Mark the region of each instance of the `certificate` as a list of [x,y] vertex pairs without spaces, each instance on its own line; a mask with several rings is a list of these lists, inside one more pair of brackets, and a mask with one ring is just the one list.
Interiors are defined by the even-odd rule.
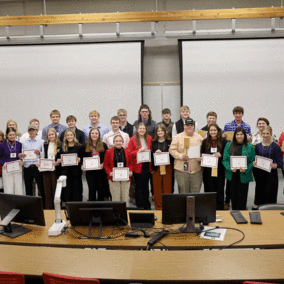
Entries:
[[32,149],[28,150],[24,150],[21,152],[27,156],[24,159],[23,157],[23,161],[36,161],[38,159],[38,155],[33,152],[37,149]]
[[233,141],[234,132],[224,132],[226,135],[226,139],[229,141]]
[[203,139],[207,138],[208,131],[202,130],[198,130],[198,134],[201,135]]
[[161,153],[154,153],[154,162],[155,166],[165,165],[169,165],[170,163],[170,161],[169,152],[163,152]]
[[247,169],[247,157],[245,156],[230,156],[230,167],[232,168],[241,169],[239,168]]
[[53,159],[40,159],[39,162],[39,171],[53,171],[55,170],[54,163],[53,165],[54,161]]
[[77,154],[75,153],[73,154],[61,154],[61,165],[64,166],[69,166],[78,165],[77,156]]
[[20,162],[18,159],[17,161],[6,163],[6,172],[9,173],[19,172],[22,171],[22,166],[21,168]]
[[148,150],[141,152],[137,152],[137,163],[151,162],[151,151],[149,150]]
[[212,155],[206,154],[202,154],[202,158],[201,165],[203,167],[213,168],[217,168],[218,166],[218,157],[216,157]]
[[128,181],[129,179],[129,168],[119,168],[115,167],[117,168],[113,168],[113,181]]
[[199,145],[197,146],[190,146],[188,150],[187,149],[187,154],[189,158],[199,158],[200,156],[200,147]]
[[263,170],[269,172],[271,172],[271,168],[273,161],[272,159],[267,158],[260,156],[256,155],[255,157],[255,161],[256,163],[255,167]]
[[97,155],[93,157],[88,157],[83,159],[83,162],[84,170],[96,170],[100,169],[100,157]]

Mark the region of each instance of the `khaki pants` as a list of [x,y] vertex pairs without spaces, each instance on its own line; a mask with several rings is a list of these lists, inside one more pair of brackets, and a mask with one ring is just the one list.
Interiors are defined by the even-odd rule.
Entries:
[[22,171],[8,174],[6,171],[6,170],[3,169],[2,173],[3,179],[4,193],[20,195],[25,195],[25,192],[23,188],[23,176]]
[[110,191],[112,196],[112,201],[125,201],[127,208],[129,205],[129,192],[130,182],[128,181],[119,181],[113,182],[109,180]]
[[200,170],[199,172],[191,174],[192,173],[187,173],[176,170],[175,171],[176,177],[178,185],[179,191],[179,193],[199,193],[201,189],[202,183],[202,171]]

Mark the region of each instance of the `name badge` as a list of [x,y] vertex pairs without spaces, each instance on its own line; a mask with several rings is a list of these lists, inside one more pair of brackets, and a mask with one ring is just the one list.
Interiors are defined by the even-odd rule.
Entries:
[[184,162],[184,171],[187,172],[188,172],[188,162]]
[[16,158],[16,153],[10,153],[10,158]]
[[118,168],[123,168],[124,167],[124,163],[122,162],[118,162],[117,165]]
[[211,147],[211,153],[217,153],[217,147]]

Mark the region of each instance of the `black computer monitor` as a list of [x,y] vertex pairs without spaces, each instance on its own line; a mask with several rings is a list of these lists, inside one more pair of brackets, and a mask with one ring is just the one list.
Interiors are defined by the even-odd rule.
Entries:
[[208,224],[216,221],[216,201],[217,193],[191,193],[187,194],[162,194],[162,224],[179,224],[186,223],[190,221],[194,223],[199,223]]
[[[88,238],[101,238],[102,225],[128,225],[128,220],[126,206],[126,202],[99,201],[90,201],[88,202],[66,202],[67,215],[67,219],[69,219],[72,226],[89,226]],[[99,237],[91,237],[91,226],[96,224],[100,224]]]
[[16,224],[11,224],[11,222],[30,224],[34,225],[45,226],[45,222],[44,215],[42,199],[41,197],[27,196],[10,194],[0,193],[0,215],[1,219],[0,226],[3,226],[5,228],[0,230],[1,234],[14,238],[21,235],[31,231],[31,230],[20,225]]

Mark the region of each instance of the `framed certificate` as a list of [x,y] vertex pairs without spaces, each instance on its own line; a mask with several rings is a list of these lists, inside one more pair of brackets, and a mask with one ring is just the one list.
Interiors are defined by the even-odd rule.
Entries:
[[198,130],[198,134],[202,136],[203,139],[207,138],[208,132],[209,131],[202,130]]
[[170,163],[170,159],[169,152],[163,152],[161,153],[154,153],[154,165],[156,166],[165,165],[169,165]]
[[206,154],[202,154],[202,158],[201,165],[203,167],[213,168],[217,168],[218,166],[218,157],[212,156],[214,155]]
[[78,165],[77,156],[77,154],[75,153],[73,154],[61,154],[61,165],[64,166],[71,166]]
[[247,157],[245,156],[230,156],[230,167],[232,168],[241,169],[239,168],[247,169]]
[[18,172],[22,171],[22,166],[21,168],[20,162],[18,159],[17,161],[6,163],[6,168],[7,166],[6,171],[7,173],[11,173]]
[[141,152],[137,152],[137,163],[151,162],[151,151],[149,150],[148,150]]
[[23,161],[34,161],[38,160],[38,155],[33,152],[37,149],[31,149],[27,150],[24,150],[21,152],[27,156],[24,158],[23,157]]
[[198,145],[196,146],[190,146],[188,150],[187,149],[187,154],[189,158],[199,158],[200,156],[200,146]]
[[53,165],[54,161],[53,159],[40,159],[39,162],[39,171],[53,171],[55,170],[54,163]]
[[129,179],[129,168],[119,168],[115,167],[114,169],[113,167],[113,181],[128,181]]
[[93,157],[88,157],[83,159],[83,162],[84,170],[96,170],[100,169],[100,157],[97,155]]
[[233,141],[234,132],[224,132],[226,135],[226,139],[229,141]]
[[273,161],[272,159],[267,158],[260,156],[256,155],[255,157],[255,161],[256,163],[255,167],[263,170],[269,172],[271,172],[271,168]]

